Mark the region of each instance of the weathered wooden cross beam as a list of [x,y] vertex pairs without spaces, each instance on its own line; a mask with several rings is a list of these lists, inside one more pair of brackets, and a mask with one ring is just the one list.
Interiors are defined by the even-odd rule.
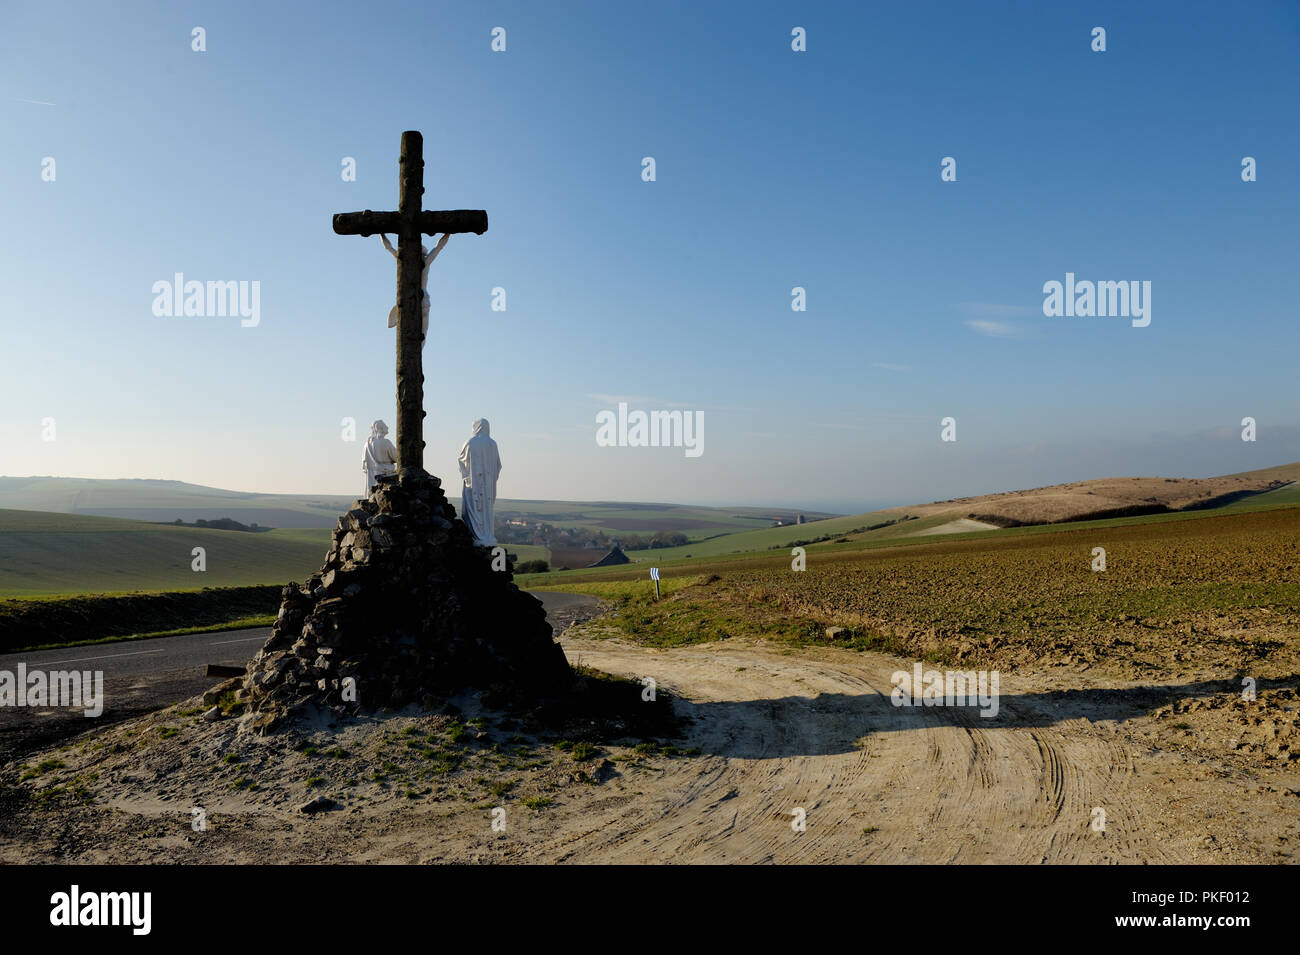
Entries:
[[397,380],[396,445],[399,471],[409,467],[423,467],[423,429],[422,312],[421,308],[423,260],[421,249],[421,234],[454,233],[483,234],[488,228],[487,212],[480,210],[422,211],[423,180],[422,135],[417,131],[405,131],[401,139],[399,208],[397,212],[374,212],[370,210],[333,215],[333,229],[336,234],[368,236],[381,233],[396,233],[398,237],[397,293],[398,303],[396,376]]

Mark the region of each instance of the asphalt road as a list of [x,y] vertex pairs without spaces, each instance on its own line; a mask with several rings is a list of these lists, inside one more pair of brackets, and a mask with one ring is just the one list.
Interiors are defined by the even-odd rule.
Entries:
[[247,662],[269,636],[271,630],[267,628],[192,634],[161,638],[115,642],[40,651],[0,655],[0,670],[14,670],[19,661],[25,663],[29,671],[36,669],[50,670],[73,669],[104,672],[106,694],[110,687],[121,687],[124,681],[153,676],[165,670],[195,668],[201,677],[208,663],[237,666]]
[[[104,710],[98,718],[87,718],[82,710],[8,706],[0,707],[0,766],[22,758],[31,751],[104,724],[123,720],[197,695],[218,682],[204,676],[207,664],[243,666],[270,636],[270,627],[244,630],[203,633],[0,655],[0,670],[15,672],[18,664],[25,663],[28,670],[62,670],[103,671]],[[598,602],[586,595],[537,592],[558,635],[577,613],[590,612]]]

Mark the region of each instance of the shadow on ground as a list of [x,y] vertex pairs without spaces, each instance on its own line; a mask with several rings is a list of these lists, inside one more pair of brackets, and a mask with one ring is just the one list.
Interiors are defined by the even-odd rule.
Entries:
[[[889,696],[876,693],[853,695],[835,693],[809,697],[798,696],[746,701],[676,702],[677,713],[694,721],[689,744],[709,755],[754,759],[843,754],[857,750],[856,741],[868,735],[950,726],[970,728],[996,734],[999,730],[1044,727],[1079,719],[1122,722],[1148,715],[1155,708],[1181,700],[1219,696],[1239,696],[1242,688],[1239,678],[1188,683],[1101,689],[1077,689],[1025,694],[1000,694],[996,716],[982,717],[978,703],[965,706],[894,706]],[[1300,676],[1258,681],[1257,691],[1285,688],[1300,689]]]

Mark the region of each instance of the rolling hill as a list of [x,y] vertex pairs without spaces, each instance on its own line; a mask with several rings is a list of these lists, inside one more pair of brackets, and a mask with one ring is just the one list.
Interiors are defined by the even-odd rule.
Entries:
[[[276,530],[260,533],[177,527],[80,514],[0,510],[0,597],[103,592],[160,591],[282,583],[304,579],[319,568],[328,545],[327,530]],[[198,573],[192,569],[194,547],[205,549],[206,570]]]
[[[304,578],[319,568],[336,515],[352,501],[321,496],[248,494],[164,481],[92,481],[51,478],[0,478],[0,596],[30,596],[67,593],[175,590],[279,583]],[[563,526],[580,526],[614,535],[622,531],[679,530],[694,538],[685,546],[628,552],[635,562],[696,564],[704,560],[807,546],[829,551],[869,548],[960,533],[975,537],[1047,530],[1042,525],[1092,521],[1109,526],[1183,519],[1202,513],[1238,512],[1300,506],[1300,462],[1252,472],[1205,479],[1115,478],[958,499],[771,527],[773,516],[793,516],[790,511],[603,502],[506,501],[499,512]],[[165,513],[168,520],[227,517],[267,526],[275,514],[288,514],[326,526],[287,526],[259,533],[176,526],[86,513],[88,508]],[[542,547],[509,544],[522,561],[547,557]],[[204,546],[208,569],[201,574],[191,570],[192,549]],[[642,575],[636,566],[591,572]],[[11,509],[16,499],[34,507]],[[568,576],[551,574],[545,584]]]
[[[144,479],[92,479],[49,477],[0,477],[0,509],[81,514],[170,523],[178,518],[188,523],[229,517],[242,523],[279,528],[333,528],[337,517],[351,506],[354,497],[331,495],[266,494],[225,490],[175,481]],[[831,517],[825,512],[802,511],[786,508],[725,508],[658,503],[588,502],[498,499],[496,511],[497,518],[526,520],[603,532],[614,537],[622,533],[649,534],[659,531],[682,531],[693,538],[767,527],[777,520],[794,522],[800,513],[811,519]],[[455,506],[460,504],[453,487],[447,494]]]
[[178,518],[188,523],[229,517],[242,523],[281,528],[332,528],[339,514],[346,510],[353,499],[345,496],[260,494],[211,488],[177,481],[145,479],[88,479],[53,477],[0,477],[0,508],[120,518],[171,523]]
[[1288,499],[1286,486],[1300,480],[1300,462],[1259,470],[1203,479],[1149,477],[1111,478],[962,498],[888,509],[794,525],[717,536],[678,547],[627,552],[632,559],[662,561],[691,557],[718,557],[846,537],[851,541],[872,541],[947,532],[968,533],[980,530],[970,519],[997,527],[1050,524],[1189,511],[1212,507],[1260,504],[1265,493],[1284,494],[1270,500],[1279,505]]

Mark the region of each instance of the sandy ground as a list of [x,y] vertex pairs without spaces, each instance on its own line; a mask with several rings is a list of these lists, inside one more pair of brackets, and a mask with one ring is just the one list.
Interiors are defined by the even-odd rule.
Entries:
[[[731,641],[659,651],[581,636],[578,627],[563,640],[571,661],[625,676],[650,677],[679,696],[678,709],[692,720],[678,744],[698,755],[638,755],[632,746],[606,745],[599,759],[579,765],[568,758],[509,764],[495,773],[522,782],[500,799],[474,794],[495,757],[488,753],[413,801],[385,782],[344,792],[335,811],[303,815],[302,769],[284,770],[291,758],[240,742],[233,720],[187,729],[173,741],[113,760],[65,750],[67,766],[26,785],[78,778],[97,765],[94,802],[25,810],[0,829],[0,861],[361,862],[750,862],[1293,863],[1300,840],[1300,765],[1290,751],[1300,725],[1294,679],[1263,687],[1259,702],[1241,703],[1232,681],[1210,675],[1174,686],[1140,686],[1058,671],[1001,675],[1000,713],[988,720],[969,707],[899,708],[890,704],[891,674],[912,664],[886,656],[827,648],[786,652],[772,646]],[[361,754],[380,732],[395,741],[410,717],[319,736]],[[208,830],[192,832],[190,807],[198,801],[208,810]],[[216,756],[236,746],[244,763],[218,769]],[[257,793],[231,788],[229,776],[261,779]],[[529,808],[522,801],[528,793],[545,793],[550,804]],[[505,831],[492,830],[492,808],[505,808]],[[127,723],[109,732],[146,732]],[[477,745],[502,738],[487,730]]]
[[[1293,761],[1267,781],[1250,769],[1217,765],[1212,757],[1154,750],[1157,720],[1138,716],[1154,696],[1149,689],[1091,687],[1068,694],[1053,693],[1060,679],[1011,678],[1001,683],[1002,707],[997,719],[982,719],[971,709],[894,708],[889,699],[891,673],[907,663],[878,655],[814,651],[789,656],[760,647],[719,644],[655,652],[606,642],[594,645],[573,641],[567,649],[590,665],[618,673],[654,675],[692,700],[684,709],[698,718],[689,741],[707,755],[688,764],[668,767],[654,784],[637,782],[642,798],[598,815],[590,809],[555,819],[554,846],[541,848],[540,859],[599,861],[804,862],[1289,862],[1300,836],[1300,777]],[[795,808],[806,810],[806,832],[792,829]],[[1097,808],[1105,810],[1105,833],[1091,829]]]
[[967,518],[960,518],[941,525],[918,531],[908,536],[931,536],[958,533],[964,533],[977,531],[996,530],[1000,529],[998,525],[993,524]]

